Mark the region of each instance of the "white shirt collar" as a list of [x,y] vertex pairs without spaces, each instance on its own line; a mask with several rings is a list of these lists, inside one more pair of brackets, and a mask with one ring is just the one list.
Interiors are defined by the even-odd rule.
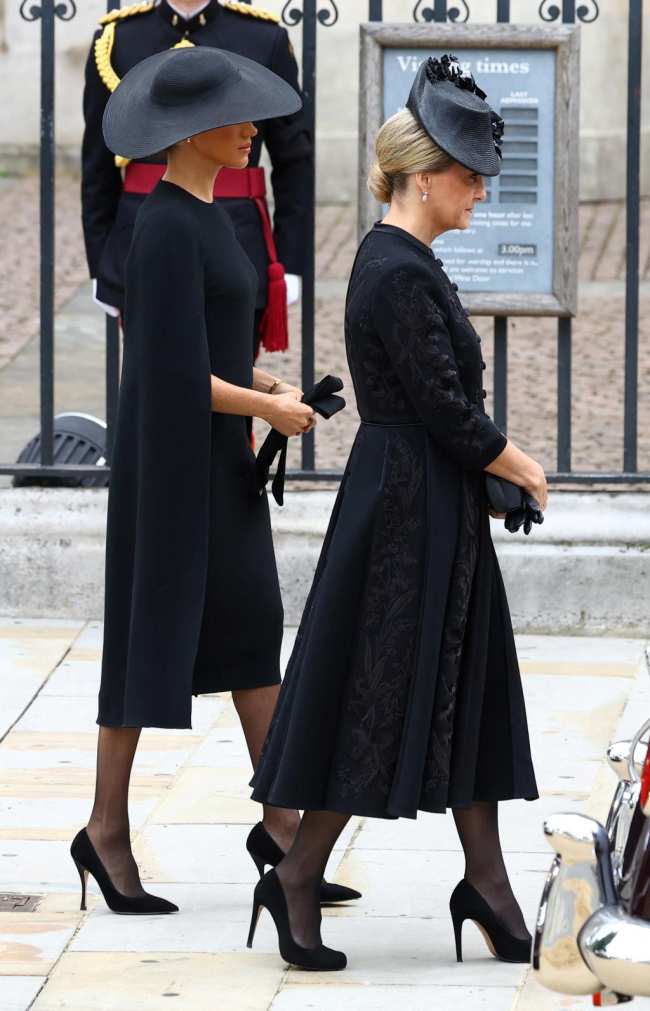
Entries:
[[172,0],[167,0],[168,6],[184,20],[189,20],[195,17],[209,6],[211,0],[205,0],[205,2],[201,4],[190,14],[183,11],[176,7]]

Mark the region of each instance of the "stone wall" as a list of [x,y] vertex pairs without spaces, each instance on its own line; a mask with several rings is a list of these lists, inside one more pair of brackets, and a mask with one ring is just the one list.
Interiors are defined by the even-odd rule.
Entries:
[[[628,635],[647,637],[650,590],[650,516],[647,493],[555,493],[543,526],[534,528],[530,536],[507,534],[502,522],[492,521],[493,534],[503,573],[515,630],[519,632]],[[102,490],[65,489],[4,489],[0,491],[0,614],[21,617],[55,616],[85,619],[102,617],[107,492]],[[277,561],[287,624],[298,625],[334,502],[334,491],[288,492],[283,510],[270,503]]]
[[[600,18],[582,29],[581,199],[586,200],[622,198],[625,191],[625,149],[628,0],[600,0]],[[367,14],[367,0],[336,0],[341,16],[333,28],[318,28],[318,198],[324,202],[346,202],[355,199],[357,162],[358,24]],[[8,84],[11,100],[7,101],[6,83],[0,108],[0,168],[11,170],[33,161],[37,149],[39,130],[39,24],[22,21],[19,14],[20,0],[0,0],[0,79]],[[94,26],[105,9],[105,0],[77,0],[78,13],[70,23],[57,22],[57,140],[67,159],[77,160],[82,126],[81,97],[84,64]],[[646,100],[644,114],[642,192],[650,194],[650,106]],[[538,0],[512,0],[512,21],[538,23]],[[410,19],[414,0],[385,0],[385,20]],[[473,23],[492,21],[496,4],[491,0],[469,0]],[[644,70],[644,95],[650,94],[650,60],[646,55]],[[261,0],[261,4],[279,14],[286,0]],[[300,30],[291,29],[296,51],[300,51]],[[650,0],[644,0],[646,19],[650,16]],[[329,0],[323,0],[323,8],[331,7]]]

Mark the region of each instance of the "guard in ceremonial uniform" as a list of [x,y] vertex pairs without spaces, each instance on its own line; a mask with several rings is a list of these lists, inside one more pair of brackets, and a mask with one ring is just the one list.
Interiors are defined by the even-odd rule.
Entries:
[[[108,98],[126,72],[144,58],[173,47],[204,45],[224,49],[250,58],[275,72],[300,92],[297,65],[287,33],[275,15],[243,3],[210,1],[193,3],[162,0],[137,4],[113,11],[102,18],[87,61],[84,97],[85,128],[82,152],[82,215],[87,258],[97,301],[115,315],[124,308],[124,270],[137,210],[166,170],[164,155],[129,162],[112,154],[103,142],[102,117]],[[261,341],[267,350],[284,350],[287,346],[287,287],[293,301],[297,296],[307,238],[304,228],[314,145],[301,112],[260,123],[247,170],[222,169],[214,190],[233,221],[240,242],[260,274],[253,340],[255,356]],[[271,178],[275,208],[273,226],[266,206],[264,169],[258,166],[263,143],[273,164]]]

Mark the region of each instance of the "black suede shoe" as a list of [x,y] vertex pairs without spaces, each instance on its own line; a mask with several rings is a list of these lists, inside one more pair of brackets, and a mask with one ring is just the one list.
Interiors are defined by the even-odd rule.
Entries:
[[255,887],[253,909],[247,945],[251,949],[261,907],[266,908],[272,915],[278,934],[279,948],[282,958],[288,963],[303,969],[315,971],[336,971],[344,969],[348,963],[345,953],[327,947],[322,944],[315,948],[303,948],[295,942],[291,934],[286,898],[280,881],[274,869],[262,877]]
[[479,928],[491,953],[499,960],[517,963],[528,963],[531,959],[532,938],[524,939],[514,937],[508,930],[478,891],[463,878],[456,887],[450,898],[450,910],[453,923],[456,945],[457,961],[462,961],[462,927],[465,920],[472,920]]
[[[261,879],[264,875],[265,865],[275,868],[285,855],[281,849],[266,830],[260,821],[253,828],[249,834],[246,843],[246,847],[258,870]],[[323,879],[320,890],[320,901],[322,905],[346,902],[361,898],[361,893],[354,889],[334,883],[327,882]]]
[[86,910],[86,887],[88,872],[94,877],[110,910],[118,914],[135,915],[166,914],[178,911],[178,906],[164,899],[147,893],[133,897],[125,896],[116,889],[111,880],[85,829],[81,829],[71,844],[70,852],[79,874],[81,882],[81,910]]

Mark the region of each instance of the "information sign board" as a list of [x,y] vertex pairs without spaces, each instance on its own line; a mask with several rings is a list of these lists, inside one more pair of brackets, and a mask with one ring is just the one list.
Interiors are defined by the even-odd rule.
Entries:
[[361,93],[360,226],[363,233],[384,212],[366,188],[367,173],[374,158],[373,141],[380,123],[403,108],[418,67],[428,56],[440,57],[444,52],[456,54],[464,71],[471,73],[505,123],[502,145],[502,171],[498,177],[486,178],[487,200],[476,207],[469,229],[444,233],[433,244],[451,278],[459,285],[466,306],[475,313],[570,315],[575,312],[577,296],[578,181],[577,176],[578,126],[578,29],[572,26],[478,26],[370,24],[362,26]]

